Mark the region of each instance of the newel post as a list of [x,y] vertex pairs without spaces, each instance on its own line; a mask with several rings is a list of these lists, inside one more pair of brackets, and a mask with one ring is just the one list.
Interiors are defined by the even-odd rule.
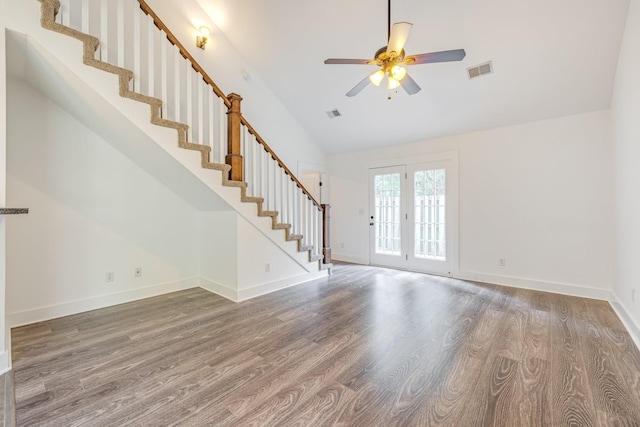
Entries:
[[228,147],[225,159],[226,164],[230,165],[231,169],[229,173],[229,180],[234,181],[243,181],[243,159],[241,153],[241,105],[242,97],[234,92],[228,95],[231,105],[227,111],[228,125]]
[[322,221],[323,253],[323,264],[330,264],[331,262],[330,231],[330,204],[322,204]]

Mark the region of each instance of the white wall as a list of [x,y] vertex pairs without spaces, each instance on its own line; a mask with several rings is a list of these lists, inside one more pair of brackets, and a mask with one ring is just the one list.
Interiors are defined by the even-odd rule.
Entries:
[[[311,266],[304,266],[294,262],[291,256],[268,239],[251,224],[242,217],[238,217],[238,225],[237,234],[239,267],[238,272],[238,300],[244,300],[259,295],[268,293],[278,289],[315,278],[325,276],[326,272],[318,272],[318,274],[309,276],[307,270]],[[289,242],[290,248],[296,248],[297,242]],[[279,230],[284,238],[285,230]],[[265,264],[269,264],[268,271]],[[313,265],[318,266],[314,261]]]
[[[5,29],[5,4],[4,0],[0,0],[0,207],[6,207],[6,94],[6,78]],[[5,236],[6,218],[0,215],[0,373],[9,367],[10,361],[7,349],[10,349],[10,333],[8,327],[5,322],[6,303],[5,302],[5,244],[6,240]]]
[[[618,312],[627,319],[627,325],[635,335],[636,341],[640,346],[640,252],[640,188],[640,83],[638,79],[640,75],[640,58],[637,54],[640,50],[640,1],[632,0],[629,9],[626,28],[619,60],[612,105],[614,158],[613,163],[615,196],[615,223],[616,227],[614,297],[625,313]],[[632,290],[636,292],[635,303],[632,299]]]
[[[330,157],[332,221],[332,246],[334,259],[369,263],[368,212],[368,167],[418,161],[419,156],[457,150],[459,159],[459,277],[601,298],[606,298],[611,285],[612,269],[612,235],[610,142],[610,116],[608,110],[592,113],[391,147]],[[498,258],[506,258],[506,267],[499,267]]]
[[[149,0],[148,4],[173,33],[190,52],[225,94],[235,92],[243,97],[242,106],[243,115],[291,170],[295,172],[298,161],[326,165],[326,157],[324,153],[282,104],[274,93],[251,68],[238,51],[217,27],[195,0],[183,0],[179,2],[168,0]],[[195,46],[196,30],[201,25],[207,25],[211,30],[211,35],[204,51]],[[250,74],[250,78],[247,82],[242,75],[243,70]]]
[[[13,325],[76,312],[197,285],[199,270],[199,230],[201,213],[183,200],[70,115],[19,79],[9,78],[7,96],[11,107],[7,113],[8,121],[7,171],[8,203],[31,208],[29,215],[11,219],[7,224],[7,287],[7,310]],[[105,281],[105,272],[115,272],[115,279],[111,284]],[[142,277],[134,278],[135,267],[142,267]]]
[[201,243],[200,258],[200,275],[203,279],[202,286],[211,291],[235,301],[238,280],[237,237],[237,230],[238,214],[234,211],[227,212],[203,212],[202,217],[202,230],[200,234]]

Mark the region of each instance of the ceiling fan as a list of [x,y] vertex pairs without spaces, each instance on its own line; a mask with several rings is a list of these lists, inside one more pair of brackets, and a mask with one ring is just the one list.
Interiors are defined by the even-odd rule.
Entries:
[[358,94],[370,83],[379,86],[385,76],[388,76],[388,89],[393,90],[401,86],[411,96],[422,89],[407,73],[405,65],[411,65],[444,62],[460,61],[465,57],[466,53],[464,49],[460,49],[405,56],[404,46],[409,36],[413,24],[406,22],[394,23],[392,27],[390,14],[391,0],[388,0],[388,45],[376,50],[373,60],[361,59],[350,59],[330,58],[325,60],[324,64],[356,64],[375,65],[381,68],[366,77],[349,91],[345,96],[352,97]]

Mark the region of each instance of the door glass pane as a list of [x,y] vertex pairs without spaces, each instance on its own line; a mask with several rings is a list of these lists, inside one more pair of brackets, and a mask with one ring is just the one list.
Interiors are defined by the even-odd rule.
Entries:
[[445,198],[446,178],[445,169],[435,169],[414,172],[414,189],[415,229],[414,256],[418,258],[442,261],[446,261],[446,231],[445,227],[446,219],[446,202]]
[[401,256],[401,218],[400,195],[400,173],[390,173],[392,174],[375,175],[374,180],[374,219],[375,235],[374,239],[375,245],[374,249],[376,254],[380,254]]

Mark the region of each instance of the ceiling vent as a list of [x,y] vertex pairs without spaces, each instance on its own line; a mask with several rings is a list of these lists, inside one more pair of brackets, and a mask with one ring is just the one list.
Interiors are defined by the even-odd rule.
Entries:
[[493,73],[492,61],[488,61],[488,62],[471,67],[467,68],[468,74],[470,79],[476,78],[484,75]]
[[338,109],[336,109],[338,108],[327,111],[326,112],[330,119],[337,117],[339,117],[342,115]]

